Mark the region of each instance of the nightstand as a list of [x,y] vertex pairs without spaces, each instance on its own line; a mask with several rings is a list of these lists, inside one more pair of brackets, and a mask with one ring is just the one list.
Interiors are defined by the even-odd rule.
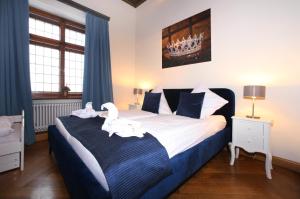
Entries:
[[266,175],[268,179],[272,179],[271,175],[272,163],[272,157],[269,144],[270,132],[270,128],[273,122],[269,120],[259,119],[254,119],[245,117],[233,116],[232,119],[233,124],[232,131],[232,142],[230,147],[231,153],[231,158],[230,165],[234,165],[235,158],[237,159],[239,155],[239,146],[248,152],[253,153],[257,152],[264,153],[266,156],[265,165]]
[[129,104],[128,107],[129,110],[140,110],[141,109],[141,105],[133,104]]

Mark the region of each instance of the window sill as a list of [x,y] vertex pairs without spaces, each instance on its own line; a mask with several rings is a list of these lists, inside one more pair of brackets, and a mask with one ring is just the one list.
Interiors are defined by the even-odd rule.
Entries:
[[65,96],[61,93],[49,93],[39,92],[35,92],[37,93],[32,93],[32,99],[35,100],[40,100],[57,99],[81,99],[82,97],[82,93],[70,93],[66,96]]

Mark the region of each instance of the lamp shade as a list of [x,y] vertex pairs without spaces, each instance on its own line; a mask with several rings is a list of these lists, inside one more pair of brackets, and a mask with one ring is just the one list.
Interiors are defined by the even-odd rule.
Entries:
[[140,96],[142,94],[143,90],[138,88],[134,88],[133,91],[134,96],[135,95],[139,94]]
[[244,98],[253,99],[265,99],[266,86],[265,88],[265,86],[257,85],[246,85],[248,86],[244,86],[243,93]]

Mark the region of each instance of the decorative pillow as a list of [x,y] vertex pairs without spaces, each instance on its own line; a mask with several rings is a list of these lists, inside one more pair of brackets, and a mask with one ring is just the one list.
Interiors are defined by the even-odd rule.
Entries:
[[144,100],[142,108],[142,110],[154,113],[158,113],[159,112],[159,108],[161,96],[161,93],[155,93],[145,92]]
[[0,137],[9,135],[10,133],[14,132],[14,129],[11,128],[12,124],[12,122],[5,116],[1,116],[0,119]]
[[153,93],[161,93],[160,103],[159,108],[159,114],[172,114],[172,112],[165,97],[164,93],[162,88],[158,87],[154,89],[150,92]]
[[6,136],[9,135],[9,134],[14,132],[15,130],[11,128],[0,128],[0,137]]
[[202,107],[200,119],[204,119],[211,115],[217,110],[224,106],[224,105],[228,103],[228,101],[211,91],[207,88],[202,86],[200,86],[193,89],[192,93],[200,93],[205,92],[205,95]]
[[200,119],[201,109],[205,93],[191,93],[181,92],[180,94],[179,103],[177,109],[176,115],[186,116],[188,117]]
[[9,116],[0,116],[0,128],[10,128],[12,125],[12,121],[7,117]]

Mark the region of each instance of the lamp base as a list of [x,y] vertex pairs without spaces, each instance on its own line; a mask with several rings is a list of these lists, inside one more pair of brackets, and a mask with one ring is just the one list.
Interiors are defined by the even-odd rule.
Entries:
[[260,119],[260,117],[258,116],[246,115],[247,118],[256,119]]

